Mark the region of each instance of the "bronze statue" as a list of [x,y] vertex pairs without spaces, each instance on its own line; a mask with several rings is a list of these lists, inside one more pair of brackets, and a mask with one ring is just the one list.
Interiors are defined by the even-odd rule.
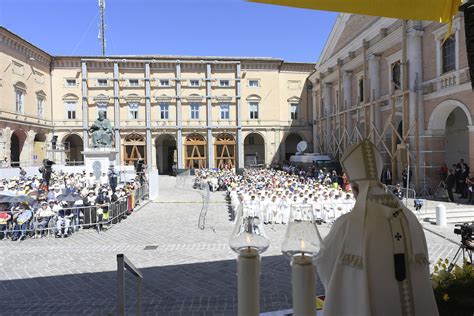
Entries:
[[92,141],[92,147],[94,148],[111,147],[112,145],[113,133],[113,129],[111,125],[109,120],[105,117],[105,113],[100,110],[99,116],[94,122],[90,128],[91,135]]

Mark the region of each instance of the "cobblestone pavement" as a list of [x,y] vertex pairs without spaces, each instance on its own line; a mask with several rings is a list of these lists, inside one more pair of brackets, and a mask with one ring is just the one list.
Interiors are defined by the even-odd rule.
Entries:
[[[201,192],[176,188],[172,177],[160,177],[160,200],[148,204],[121,223],[104,233],[83,230],[67,239],[46,238],[21,242],[0,241],[0,296],[2,300],[0,315],[101,315],[116,314],[116,254],[123,253],[144,273],[144,313],[152,315],[236,315],[236,256],[227,246],[232,227],[222,193],[212,193],[205,230],[198,229],[198,220],[202,205]],[[285,226],[266,227],[272,244],[262,258],[261,311],[272,311],[291,307],[291,287],[289,262],[281,255],[280,247],[285,231]],[[457,236],[449,236],[448,229],[440,230],[425,224],[432,232],[426,232],[432,262],[445,257],[451,258],[458,247],[443,236],[448,236],[455,241]],[[126,282],[127,312],[134,315],[135,279],[127,273]],[[320,227],[322,235],[328,234],[329,227],[324,225]],[[319,283],[317,292],[323,294],[323,288]]]

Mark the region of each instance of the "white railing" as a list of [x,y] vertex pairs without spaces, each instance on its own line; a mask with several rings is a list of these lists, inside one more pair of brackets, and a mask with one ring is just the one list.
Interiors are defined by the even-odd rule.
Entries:
[[459,74],[458,72],[452,72],[450,73],[449,73],[440,77],[438,83],[438,90],[444,89],[455,86],[458,82],[458,78]]

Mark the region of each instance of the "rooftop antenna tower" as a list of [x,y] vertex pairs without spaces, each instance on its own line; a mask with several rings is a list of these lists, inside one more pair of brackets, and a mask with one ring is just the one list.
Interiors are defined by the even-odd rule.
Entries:
[[100,11],[100,26],[99,33],[98,37],[101,42],[102,52],[102,56],[105,56],[106,52],[106,47],[105,28],[105,20],[104,16],[105,12],[105,0],[98,0],[98,3]]

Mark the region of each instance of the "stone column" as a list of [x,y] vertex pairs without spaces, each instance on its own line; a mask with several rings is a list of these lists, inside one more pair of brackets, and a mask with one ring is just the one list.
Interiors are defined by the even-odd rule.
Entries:
[[11,137],[11,131],[9,127],[5,127],[7,128],[2,129],[0,133],[0,161],[3,161],[4,157],[7,157],[7,160],[10,161]]
[[152,171],[153,166],[152,147],[151,124],[151,103],[150,80],[150,64],[146,62],[145,67],[145,102],[146,124],[146,141],[147,169]]
[[326,142],[325,140],[326,146],[326,151],[329,147],[329,142],[331,134],[331,125],[330,118],[331,108],[333,104],[332,99],[332,84],[330,83],[325,83],[324,88],[323,94],[324,100],[324,111],[323,115],[326,119],[326,127],[325,125],[326,131]]
[[[344,71],[343,78],[343,98],[344,108],[349,110],[352,106],[352,71]],[[353,129],[352,118],[352,112],[348,111],[350,112],[346,112],[346,128],[349,134],[350,136],[351,134]]]
[[208,168],[213,168],[214,166],[213,144],[212,127],[212,92],[211,69],[211,64],[207,64],[206,71],[206,115],[207,137],[207,152]]
[[241,65],[239,62],[236,66],[236,119],[237,133],[236,137],[237,153],[237,163],[236,168],[244,168],[244,142],[242,130],[241,113]]
[[23,165],[23,163],[26,163],[26,166],[31,165],[33,165],[34,145],[34,140],[36,133],[34,130],[30,130],[27,132],[27,136],[22,150],[20,156],[20,164]]
[[[368,71],[370,91],[370,101],[378,100],[380,97],[380,56],[373,54],[369,54],[367,58],[368,60]],[[371,107],[371,120],[374,124],[377,129],[378,133],[381,133],[381,127],[380,108],[379,103],[374,103]]]
[[468,163],[470,168],[472,169],[474,165],[474,126],[468,126],[469,136],[469,142]]
[[115,140],[116,160],[116,164],[121,166],[120,153],[121,140],[120,135],[120,112],[119,79],[119,70],[118,63],[114,62],[114,70],[113,74],[114,78],[114,94],[113,98],[114,102],[114,122]]
[[183,169],[184,167],[183,160],[184,162],[183,154],[184,150],[182,140],[182,111],[181,104],[182,106],[181,93],[181,65],[179,61],[177,61],[176,66],[176,119],[177,131],[176,136],[177,158],[177,169]]
[[89,140],[88,131],[89,127],[88,116],[88,97],[87,74],[87,66],[85,61],[84,60],[81,64],[82,86],[82,109],[83,131],[83,139],[84,149],[88,148],[89,146]]
[[[316,123],[317,122],[319,121],[319,118],[317,110],[318,100],[318,92],[319,92],[316,88],[316,82],[313,86],[312,101],[313,112],[312,121],[312,128],[313,148],[313,152],[314,152],[318,151],[319,145],[319,139],[317,136],[316,138],[318,127]],[[278,143],[277,140],[276,143]]]
[[417,120],[418,125],[413,127],[410,132],[410,150],[415,153],[415,160],[412,165],[415,169],[413,173],[415,182],[418,183],[420,178],[419,175],[420,166],[424,166],[424,143],[419,139],[423,139],[424,131],[424,113],[422,103],[422,90],[421,88],[423,80],[422,75],[423,71],[422,56],[422,43],[423,29],[421,21],[417,21],[409,20],[407,27],[407,46],[408,74],[409,102],[409,121],[414,122]]

